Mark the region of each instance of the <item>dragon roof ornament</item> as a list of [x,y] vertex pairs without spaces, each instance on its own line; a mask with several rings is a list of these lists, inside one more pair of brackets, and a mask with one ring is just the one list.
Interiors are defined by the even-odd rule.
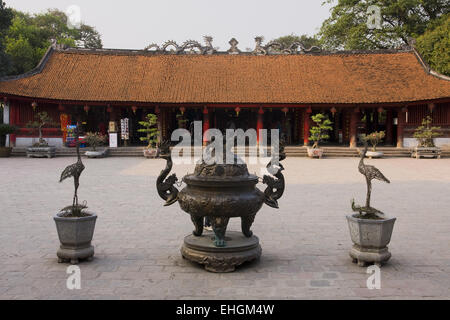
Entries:
[[[226,52],[219,52],[218,48],[212,47],[213,37],[209,36],[204,36],[203,39],[205,44],[203,45],[194,40],[187,40],[182,45],[178,45],[176,41],[170,40],[163,43],[161,47],[154,43],[147,46],[143,51],[151,51],[156,53],[171,54],[199,54],[201,55],[218,53],[241,54],[242,52],[238,47],[239,41],[235,38],[233,38],[229,41],[230,47]],[[263,46],[264,37],[258,35],[255,39],[255,49],[249,54],[258,55],[292,54],[319,53],[323,51],[320,47],[314,46],[307,48],[300,42],[294,42],[287,47],[281,43],[276,41],[271,41],[264,45]]]

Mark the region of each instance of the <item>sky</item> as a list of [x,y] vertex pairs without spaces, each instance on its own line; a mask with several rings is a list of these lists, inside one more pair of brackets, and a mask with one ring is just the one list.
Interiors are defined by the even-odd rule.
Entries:
[[8,6],[18,10],[30,13],[41,13],[50,8],[56,8],[65,12],[70,11],[73,16],[77,15],[73,8],[79,8],[81,21],[96,28],[101,33],[104,48],[137,49],[142,49],[151,43],[156,43],[161,46],[166,40],[175,40],[179,45],[187,40],[196,40],[203,43],[203,35],[209,35],[214,38],[213,46],[225,51],[231,46],[227,42],[234,36],[239,42],[238,46],[243,52],[247,48],[255,48],[254,36],[263,36],[266,42],[280,36],[292,34],[300,34],[314,35],[320,28],[323,21],[330,16],[330,5],[321,6],[324,0],[143,0],[129,0],[125,1],[107,0],[4,0]]

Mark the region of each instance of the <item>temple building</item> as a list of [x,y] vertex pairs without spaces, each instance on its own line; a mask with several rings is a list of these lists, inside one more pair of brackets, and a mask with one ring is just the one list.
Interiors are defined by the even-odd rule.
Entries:
[[286,48],[274,42],[263,47],[258,37],[254,52],[240,52],[235,39],[230,40],[231,49],[218,53],[212,46],[208,37],[205,46],[191,40],[180,46],[170,41],[160,48],[155,44],[143,50],[81,49],[52,46],[35,69],[25,74],[0,79],[0,99],[4,106],[4,122],[16,125],[21,129],[9,138],[10,146],[30,146],[34,135],[26,126],[37,112],[45,111],[54,119],[54,124],[44,130],[44,136],[52,145],[63,146],[66,138],[67,125],[82,124],[84,132],[104,132],[118,130],[120,139],[121,119],[128,119],[128,145],[141,145],[138,122],[148,113],[156,113],[162,139],[168,139],[175,128],[190,129],[192,121],[203,120],[203,128],[281,129],[290,145],[307,145],[312,115],[321,112],[326,113],[334,124],[328,144],[356,147],[359,135],[382,130],[386,132],[385,146],[407,147],[414,145],[413,132],[425,116],[432,115],[434,125],[441,127],[442,136],[436,140],[438,145],[450,145],[450,78],[432,71],[413,47],[396,50],[361,52],[324,52],[317,48],[305,49],[299,44]]

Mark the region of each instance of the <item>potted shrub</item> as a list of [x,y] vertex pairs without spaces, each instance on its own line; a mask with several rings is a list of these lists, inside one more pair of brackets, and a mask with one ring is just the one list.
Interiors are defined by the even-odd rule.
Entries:
[[38,131],[39,137],[38,142],[33,144],[31,147],[27,148],[27,157],[44,157],[51,158],[55,156],[56,152],[56,148],[48,145],[47,140],[43,139],[42,130],[45,127],[53,124],[52,118],[45,112],[38,112],[35,117],[36,121],[30,121],[27,125],[27,127],[31,128]]
[[354,244],[350,252],[350,255],[354,263],[358,263],[359,266],[364,266],[369,263],[373,263],[379,266],[390,259],[391,255],[387,246],[390,242],[393,229],[396,218],[387,218],[384,213],[372,207],[370,202],[372,186],[372,180],[376,179],[387,183],[391,183],[376,167],[364,164],[364,161],[368,148],[367,142],[365,142],[365,148],[361,155],[361,159],[359,163],[358,169],[361,174],[365,176],[367,187],[366,203],[365,206],[356,205],[354,200],[352,200],[352,210],[357,213],[352,215],[348,215],[347,218],[351,239]]
[[417,128],[414,133],[413,137],[417,140],[418,144],[417,147],[413,148],[412,151],[411,156],[418,159],[422,156],[423,157],[435,157],[440,158],[441,153],[441,149],[435,146],[434,138],[438,137],[442,135],[438,131],[442,128],[432,126],[432,117],[428,116],[422,120],[422,125]]
[[8,157],[11,155],[12,149],[11,147],[6,147],[6,136],[15,132],[16,132],[17,128],[8,124],[0,124],[0,157]]
[[144,127],[138,130],[138,132],[145,133],[145,137],[140,137],[140,140],[148,143],[148,145],[144,148],[143,153],[146,158],[155,158],[158,156],[159,152],[157,145],[158,138],[159,132],[157,128],[157,116],[154,114],[148,113],[144,121],[140,121],[139,124]]
[[101,158],[106,156],[108,149],[109,148],[104,148],[100,150],[97,150],[98,147],[102,145],[107,141],[106,136],[99,133],[88,132],[85,137],[84,140],[88,146],[89,146],[93,149],[85,152],[85,155],[89,158]]
[[383,131],[378,131],[380,132],[375,132],[368,134],[370,135],[365,135],[361,138],[366,142],[370,142],[372,146],[372,150],[367,152],[366,156],[370,158],[380,158],[384,156],[383,152],[379,151],[376,150],[377,146],[385,137],[385,132]]
[[78,199],[79,178],[85,167],[82,162],[79,147],[78,132],[76,138],[77,158],[77,162],[65,168],[61,175],[59,183],[68,178],[74,178],[75,190],[72,205],[63,208],[59,213],[54,216],[54,220],[56,224],[57,231],[60,242],[60,247],[57,252],[58,262],[69,262],[76,265],[80,259],[91,259],[94,254],[94,248],[91,244],[94,232],[97,215],[86,210],[87,208],[86,202],[79,204]]
[[316,124],[310,130],[311,133],[310,140],[314,142],[312,148],[307,148],[308,156],[312,158],[321,158],[323,154],[323,149],[319,148],[319,143],[330,138],[328,133],[332,128],[332,123],[325,114],[321,113],[312,116],[312,121]]

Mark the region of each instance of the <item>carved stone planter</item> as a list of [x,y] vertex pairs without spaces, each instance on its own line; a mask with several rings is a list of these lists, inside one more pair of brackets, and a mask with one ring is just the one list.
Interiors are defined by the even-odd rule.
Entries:
[[440,159],[441,157],[441,149],[438,147],[416,147],[412,149],[411,150],[411,157],[413,158],[420,159],[421,157],[426,158],[435,158]]
[[319,159],[323,156],[324,150],[320,148],[307,148],[307,152],[309,157],[312,158],[319,158]]
[[152,159],[157,158],[159,154],[159,149],[155,148],[144,148],[143,150],[143,154],[145,158]]
[[366,155],[369,159],[374,158],[382,158],[384,155],[384,153],[380,151],[367,151]]
[[12,148],[8,147],[0,147],[0,158],[10,157],[12,150]]
[[48,147],[31,147],[27,148],[27,152],[26,153],[28,158],[51,158],[55,157],[56,153],[56,147],[52,147],[50,146]]
[[86,151],[85,154],[88,158],[103,158],[107,156],[109,150],[110,149],[106,148],[105,149],[93,151]]
[[369,263],[373,263],[379,266],[390,259],[391,255],[387,246],[390,242],[393,229],[396,218],[378,219],[380,220],[370,219],[359,219],[357,214],[347,216],[347,218],[351,239],[354,244],[350,252],[350,255],[354,263],[358,263],[359,266],[364,266]]
[[54,220],[56,224],[58,234],[61,245],[57,252],[58,262],[69,262],[72,264],[77,264],[82,259],[89,259],[93,257],[94,253],[94,248],[91,243],[93,237],[97,215],[92,213],[85,217],[62,217],[60,213],[54,216]]

